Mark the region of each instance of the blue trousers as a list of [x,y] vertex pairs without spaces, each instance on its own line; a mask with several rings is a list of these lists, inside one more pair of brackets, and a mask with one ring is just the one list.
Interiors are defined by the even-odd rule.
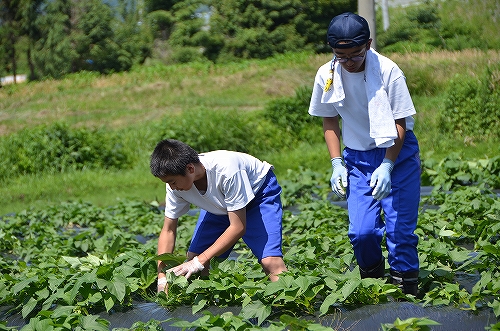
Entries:
[[388,261],[390,268],[401,273],[419,270],[419,262],[417,250],[418,237],[414,232],[416,228],[420,196],[420,162],[418,141],[412,131],[407,131],[402,149],[395,163],[391,176],[391,192],[387,197],[379,201],[372,197],[372,189],[369,184],[373,171],[381,164],[386,152],[386,148],[378,148],[367,151],[358,151],[347,148],[344,149],[343,154],[348,172],[348,179],[347,200],[349,219],[349,227],[348,234],[359,267],[366,270],[376,266],[382,260],[382,249],[381,244],[385,233],[388,256]]
[[[268,173],[264,182],[252,201],[250,201],[246,207],[246,231],[242,238],[257,258],[259,263],[263,258],[276,256],[282,258],[282,210],[281,195],[282,189],[278,182],[274,173],[271,169]],[[190,244],[189,251],[195,253],[200,254],[214,243],[222,234],[230,224],[228,215],[216,215],[202,209]],[[233,247],[217,257],[224,259],[228,257]]]

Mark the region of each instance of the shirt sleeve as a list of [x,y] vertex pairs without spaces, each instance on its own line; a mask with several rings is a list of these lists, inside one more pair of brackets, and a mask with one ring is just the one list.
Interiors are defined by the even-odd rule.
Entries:
[[[322,97],[324,92],[324,88],[326,84],[327,77],[323,70],[329,69],[322,66],[318,71],[315,78],[308,113],[313,116],[324,117],[334,117],[338,115],[338,113],[333,104],[322,103]],[[328,93],[332,93],[333,87],[332,85],[330,89]]]
[[224,183],[225,198],[225,202],[227,206],[227,211],[233,211],[238,210],[243,208],[255,197],[247,172],[244,170],[240,170],[231,177],[227,179]]
[[169,188],[167,188],[165,203],[165,216],[172,219],[176,219],[188,212],[190,207],[190,203],[182,198],[175,195],[175,193]]
[[411,96],[406,83],[406,79],[402,72],[398,69],[398,74],[395,79],[391,80],[391,82],[388,86],[387,92],[393,113],[394,119],[399,119],[414,115],[416,112]]

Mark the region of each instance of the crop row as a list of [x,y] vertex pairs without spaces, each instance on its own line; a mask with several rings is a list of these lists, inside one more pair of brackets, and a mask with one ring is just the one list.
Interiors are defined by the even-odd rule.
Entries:
[[[225,307],[241,307],[240,315],[208,315],[194,322],[174,322],[181,328],[209,329],[220,324],[228,330],[240,330],[267,325],[278,330],[295,325],[296,329],[320,330],[322,326],[304,322],[304,316],[332,314],[336,307],[386,303],[395,300],[407,300],[426,305],[447,305],[474,311],[489,309],[500,317],[500,197],[488,184],[476,182],[477,178],[493,178],[485,174],[474,179],[474,185],[458,185],[458,180],[432,178],[438,183],[431,195],[422,198],[417,233],[420,239],[418,248],[421,268],[419,280],[420,294],[417,298],[404,295],[399,288],[381,279],[360,279],[347,234],[348,219],[346,210],[332,203],[330,189],[325,183],[324,175],[304,170],[282,181],[286,210],[284,214],[284,257],[289,269],[275,284],[268,281],[245,245],[236,246],[237,258],[212,262],[210,277],[189,279],[170,275],[170,294],[156,294],[156,240],[162,224],[162,212],[158,202],[122,201],[116,205],[104,208],[80,201],[67,202],[40,210],[26,210],[15,215],[4,215],[0,224],[0,284],[1,330],[107,330],[110,323],[98,314],[128,310],[137,301],[150,301],[170,309],[190,305],[194,314],[212,306]],[[177,252],[165,258],[167,262],[178,263],[187,247],[196,219],[196,215],[186,215],[179,222]],[[7,317],[20,314],[27,323],[23,326],[7,326]],[[161,323],[152,321],[133,326],[136,330],[161,329]],[[467,275],[476,280],[471,289],[460,286],[460,275]]]

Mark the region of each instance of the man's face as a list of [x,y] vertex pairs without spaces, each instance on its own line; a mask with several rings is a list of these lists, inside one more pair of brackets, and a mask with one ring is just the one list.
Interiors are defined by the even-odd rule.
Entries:
[[356,47],[343,49],[339,48],[332,48],[337,60],[343,68],[349,72],[355,73],[356,72],[360,72],[364,70],[367,50],[370,48],[371,40],[369,40],[366,44]]

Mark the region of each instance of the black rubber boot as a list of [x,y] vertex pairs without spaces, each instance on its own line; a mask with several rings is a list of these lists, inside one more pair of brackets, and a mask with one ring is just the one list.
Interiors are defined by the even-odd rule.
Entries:
[[412,295],[417,296],[418,292],[418,277],[419,273],[418,271],[402,273],[391,269],[390,272],[390,278],[391,284],[397,285],[401,288],[403,293]]
[[365,278],[383,278],[385,275],[385,260],[383,257],[380,262],[373,266],[365,270],[361,268],[360,269],[360,275],[362,279]]

